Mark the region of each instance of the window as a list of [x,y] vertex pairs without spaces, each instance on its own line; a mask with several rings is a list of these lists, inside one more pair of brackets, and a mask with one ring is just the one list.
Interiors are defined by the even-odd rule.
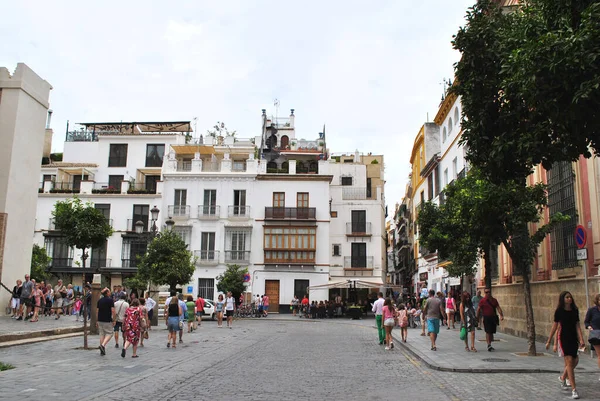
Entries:
[[54,181],[56,179],[56,175],[44,174],[43,177],[43,181]]
[[172,231],[180,237],[183,241],[187,245],[188,249],[190,248],[192,232],[192,227],[190,226],[180,226],[177,225],[173,226]]
[[109,175],[108,184],[109,189],[119,190],[120,192],[123,179],[124,181],[124,176],[122,175]]
[[341,185],[344,186],[352,186],[353,184],[353,177],[349,176],[345,176],[341,177]]
[[425,201],[425,198],[424,191],[421,191],[420,194],[420,203],[421,207],[422,207]]
[[457,162],[457,158],[455,157],[452,162],[453,172],[453,178],[455,179],[457,178],[458,168]]
[[185,216],[188,214],[187,205],[187,189],[174,189],[174,201],[173,210],[168,213],[174,216]]
[[201,251],[200,260],[215,260],[215,232],[201,232]]
[[130,268],[133,267],[137,267],[140,258],[145,254],[147,247],[147,243],[144,239],[129,237],[127,238],[123,238],[122,257],[122,267]]
[[456,125],[458,126],[460,121],[460,117],[458,107],[455,108],[454,116],[454,120]]
[[110,218],[110,211],[111,205],[109,204],[95,204],[94,207],[102,213],[107,220],[111,219]]
[[73,191],[78,192],[79,190],[80,192],[81,182],[84,181],[88,180],[88,175],[77,175],[73,176]]
[[316,243],[316,228],[312,227],[265,227],[264,232],[264,241],[265,263],[314,263],[315,259]]
[[449,118],[448,129],[448,134],[451,134],[452,132],[453,126],[453,122],[451,117]]
[[233,214],[236,215],[245,216],[247,211],[246,210],[246,190],[234,190],[234,207]]
[[447,167],[444,171],[444,186],[447,186],[448,184],[448,171]]
[[575,180],[571,162],[559,162],[554,164],[552,169],[548,171],[548,204],[550,215],[560,212],[571,217],[569,220],[557,224],[553,229],[550,236],[551,243],[552,263],[552,269],[555,270],[577,266],[577,260],[576,253],[577,247],[575,241],[574,233],[577,223],[577,214],[575,194],[574,188]]
[[110,144],[108,167],[126,167],[127,161],[127,150],[128,144]]
[[306,280],[297,279],[295,280],[294,281],[294,295],[298,297],[298,299],[303,299],[304,295],[308,295],[308,289],[310,281]]
[[60,236],[45,236],[45,246],[47,255],[51,258],[50,265],[52,267],[71,267],[72,263],[73,253],[71,248],[65,243],[64,237]]
[[146,179],[145,184],[145,190],[151,193],[156,193],[157,189],[156,183],[161,180],[160,179],[160,175],[148,175],[144,178]]
[[249,256],[250,242],[251,230],[240,230],[236,231],[232,230],[226,232],[225,256],[226,262],[229,261],[235,262],[236,261],[244,262],[249,260]]
[[447,130],[445,126],[443,129],[443,144],[446,141],[447,137]]
[[351,268],[367,268],[367,262],[366,243],[351,243]]
[[332,256],[341,256],[341,245],[339,244],[333,244]]
[[146,167],[162,167],[163,160],[165,148],[165,144],[148,144],[146,152]]
[[274,192],[273,195],[273,207],[285,207],[285,193],[281,192]]
[[132,225],[131,229],[135,232],[135,223],[141,220],[144,225],[144,232],[148,231],[149,215],[149,205],[134,205],[133,208]]
[[434,192],[434,196],[438,196],[440,191],[440,167],[441,166],[437,165],[434,171],[434,185],[435,187]]
[[351,219],[352,233],[367,233],[366,226],[366,210],[351,210]]
[[216,206],[216,190],[212,189],[205,189],[204,191],[202,211],[202,215],[215,215],[217,207]]
[[371,198],[372,196],[372,180],[371,178],[367,178],[367,182],[366,193],[367,198]]
[[298,192],[300,193],[297,193],[297,208],[308,208],[309,206],[309,193],[302,192]]
[[215,286],[213,278],[198,278],[198,296],[209,300],[215,300],[214,295],[214,288]]
[[93,248],[91,250],[91,257],[89,262],[89,266],[94,269],[107,267],[107,239],[101,247]]
[[427,176],[428,194],[428,199],[429,201],[433,199],[434,187],[434,180],[433,173],[431,173]]

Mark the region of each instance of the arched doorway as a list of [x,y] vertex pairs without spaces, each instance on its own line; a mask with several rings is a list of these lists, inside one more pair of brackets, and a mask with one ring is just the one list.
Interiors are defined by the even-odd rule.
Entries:
[[288,147],[289,141],[289,137],[286,135],[282,135],[280,143],[281,143],[281,147],[282,149],[286,149]]
[[267,164],[267,172],[276,172],[278,167],[276,162],[272,161],[268,163]]

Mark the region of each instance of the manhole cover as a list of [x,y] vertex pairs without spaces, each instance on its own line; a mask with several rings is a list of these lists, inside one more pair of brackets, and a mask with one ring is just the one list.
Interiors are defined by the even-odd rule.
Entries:
[[510,360],[509,359],[497,358],[484,358],[483,361],[488,362],[510,362]]

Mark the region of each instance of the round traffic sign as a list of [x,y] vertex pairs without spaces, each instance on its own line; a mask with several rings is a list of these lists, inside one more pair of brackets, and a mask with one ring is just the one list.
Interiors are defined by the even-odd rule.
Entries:
[[582,225],[578,225],[575,230],[575,237],[576,243],[578,248],[581,249],[585,247],[587,238],[587,234],[585,229]]

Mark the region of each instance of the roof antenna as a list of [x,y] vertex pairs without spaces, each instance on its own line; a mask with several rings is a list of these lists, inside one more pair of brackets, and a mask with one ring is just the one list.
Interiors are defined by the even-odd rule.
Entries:
[[281,102],[277,99],[274,99],[275,113],[275,123],[277,124],[278,115],[278,111],[280,103]]

